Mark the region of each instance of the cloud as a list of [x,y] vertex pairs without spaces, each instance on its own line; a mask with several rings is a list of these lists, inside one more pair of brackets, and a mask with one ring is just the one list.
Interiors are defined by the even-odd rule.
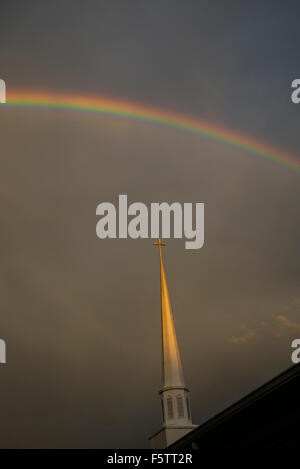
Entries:
[[252,331],[254,330],[249,330],[247,326],[246,325],[242,325],[241,328],[243,331],[239,336],[231,338],[229,342],[235,344],[239,344],[244,343],[256,336],[256,332]]
[[254,331],[249,331],[249,332],[245,334],[238,337],[234,337],[231,339],[230,340],[231,343],[238,344],[247,342],[247,341],[257,335],[256,334]]
[[[240,335],[231,338],[228,342],[235,344],[242,344],[247,342],[253,338],[260,335],[265,337],[267,335],[271,335],[277,338],[282,336],[287,333],[300,334],[300,323],[295,320],[291,320],[286,314],[280,314],[267,321],[265,320],[261,321],[254,326],[250,328],[245,324],[241,325],[241,331]],[[286,309],[289,313],[289,315],[295,315],[299,313],[300,298],[295,298],[292,302]]]
[[286,329],[290,330],[294,332],[299,332],[300,334],[300,323],[294,322],[288,319],[287,316],[283,315],[278,315],[275,320],[277,325]]

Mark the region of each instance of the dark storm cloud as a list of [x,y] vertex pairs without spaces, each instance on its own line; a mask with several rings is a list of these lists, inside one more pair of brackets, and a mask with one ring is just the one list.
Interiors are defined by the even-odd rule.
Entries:
[[[158,257],[151,241],[113,240],[99,241],[95,233],[97,203],[116,200],[119,193],[127,193],[130,201],[205,202],[205,247],[197,252],[185,251],[183,240],[170,241],[166,249],[166,270],[187,383],[192,389],[193,420],[199,424],[290,364],[290,342],[299,322],[299,178],[297,174],[230,147],[167,129],[106,119],[56,113],[6,112],[2,107],[0,115],[1,151],[1,244],[2,248],[1,287],[2,308],[0,334],[8,343],[8,365],[1,366],[0,447],[147,447],[147,437],[159,428],[160,338]],[[0,35],[0,76],[11,86],[42,88],[74,92],[120,96],[207,118],[265,139],[297,153],[299,146],[299,109],[290,103],[290,81],[297,76],[297,2],[225,2],[90,2],[12,2],[2,9]]]
[[[283,6],[281,1],[194,1],[184,2],[169,0],[163,1],[90,1],[67,0],[62,1],[15,1],[1,7],[0,50],[1,70],[9,85],[40,87],[69,91],[97,93],[129,98],[139,101],[188,113],[225,124],[297,151],[298,135],[298,109],[290,103],[290,83],[298,74],[298,28],[299,4],[298,0],[290,0]],[[286,115],[289,121],[282,127],[282,120]]]

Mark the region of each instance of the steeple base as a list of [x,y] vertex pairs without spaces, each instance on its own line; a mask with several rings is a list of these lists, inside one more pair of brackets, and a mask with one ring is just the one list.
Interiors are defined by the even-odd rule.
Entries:
[[151,449],[164,449],[191,431],[195,429],[198,425],[192,425],[187,426],[172,426],[164,427],[159,431],[149,438],[150,446]]

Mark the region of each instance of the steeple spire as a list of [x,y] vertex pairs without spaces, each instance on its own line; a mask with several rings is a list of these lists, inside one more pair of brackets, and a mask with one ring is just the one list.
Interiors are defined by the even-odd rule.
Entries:
[[169,295],[162,257],[162,246],[165,246],[165,243],[161,243],[160,238],[157,243],[153,243],[159,247],[160,263],[161,296],[161,310],[162,332],[162,349],[163,371],[163,388],[175,386],[184,387],[184,381],[181,362],[176,334]]
[[158,242],[153,244],[159,247],[160,263],[161,299],[161,315],[162,337],[162,387],[159,393],[161,397],[162,415],[163,429],[150,438],[151,448],[165,448],[182,436],[196,427],[192,423],[189,390],[185,387],[180,356],[169,295],[164,268],[162,256],[162,246],[166,246],[158,238]]

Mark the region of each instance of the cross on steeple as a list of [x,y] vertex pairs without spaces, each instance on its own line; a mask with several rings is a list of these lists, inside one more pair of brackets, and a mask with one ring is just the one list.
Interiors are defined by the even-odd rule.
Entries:
[[161,247],[166,246],[166,243],[162,243],[159,237],[158,242],[152,244],[159,247],[160,257],[161,255]]
[[156,245],[160,247],[162,246],[166,246],[166,243],[161,243],[161,241],[159,237],[158,242],[152,244],[155,245]]

